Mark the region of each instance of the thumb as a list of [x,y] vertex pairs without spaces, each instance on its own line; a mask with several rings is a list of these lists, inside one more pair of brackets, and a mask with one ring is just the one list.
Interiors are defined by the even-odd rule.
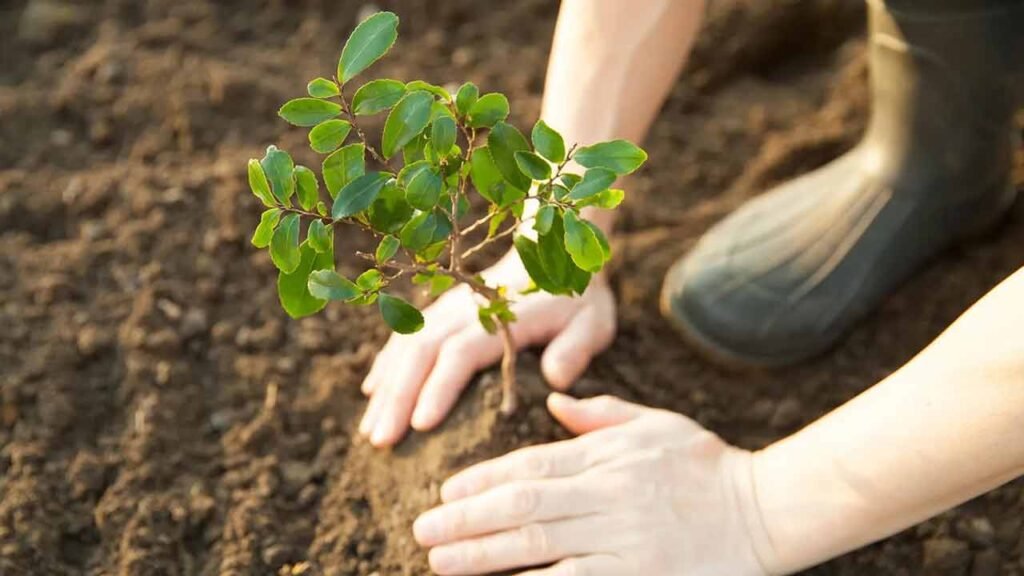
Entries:
[[597,430],[622,424],[654,410],[632,403],[607,395],[581,400],[556,392],[549,395],[547,401],[548,409],[557,420],[574,434],[581,435]]

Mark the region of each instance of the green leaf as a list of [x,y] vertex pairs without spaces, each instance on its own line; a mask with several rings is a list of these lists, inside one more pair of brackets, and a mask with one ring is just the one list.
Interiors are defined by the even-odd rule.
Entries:
[[566,188],[571,189],[577,185],[578,185],[582,178],[581,176],[573,173],[562,173],[560,177],[561,182],[565,185]]
[[477,101],[479,97],[479,91],[476,85],[471,82],[465,82],[458,90],[456,96],[456,108],[461,116],[466,116],[472,107]]
[[357,115],[372,115],[391,108],[400,101],[407,91],[405,84],[397,80],[385,79],[377,79],[365,84],[357,90],[353,97],[352,104],[353,113]]
[[621,139],[596,144],[592,146],[583,147],[577,150],[573,157],[576,162],[587,168],[604,168],[612,171],[619,175],[625,175],[633,172],[641,166],[647,159],[647,155],[645,151],[630,142]]
[[310,96],[317,98],[331,98],[339,95],[340,91],[337,85],[332,81],[328,79],[320,77],[309,82],[307,86],[307,91]]
[[563,137],[542,120],[539,120],[534,126],[531,135],[531,139],[536,152],[553,163],[558,164],[565,160],[566,150]]
[[446,216],[435,211],[422,212],[414,216],[402,229],[399,235],[402,245],[418,253],[433,245],[446,240],[451,232],[451,225]]
[[554,294],[558,294],[558,289],[551,280],[540,261],[539,248],[537,243],[521,235],[516,235],[513,241],[516,250],[531,280],[541,289],[547,292]]
[[491,130],[488,136],[488,147],[494,162],[504,179],[517,188],[523,190],[528,190],[532,184],[531,180],[520,171],[515,159],[515,152],[529,150],[529,144],[523,135],[512,125],[499,121]]
[[362,291],[352,282],[330,269],[313,271],[310,275],[307,284],[308,289],[312,296],[319,299],[329,301],[349,301],[362,295]]
[[254,232],[251,242],[256,248],[265,248],[269,246],[276,227],[280,219],[281,213],[281,209],[273,208],[262,212],[260,222]]
[[571,292],[571,284],[570,280],[572,272],[576,267],[564,244],[564,231],[561,213],[556,213],[556,217],[552,221],[551,227],[547,233],[539,235],[537,240],[539,260],[552,284],[553,293],[562,294]]
[[266,154],[261,162],[261,166],[270,184],[274,195],[283,205],[290,206],[290,199],[294,192],[295,185],[293,176],[294,164],[289,154],[272,145],[267,148]]
[[577,267],[573,266],[570,282],[571,288],[574,293],[581,296],[586,290],[591,280],[592,274]]
[[425,129],[429,122],[433,97],[430,93],[423,91],[416,91],[407,94],[390,112],[385,123],[382,141],[382,153],[385,158],[389,158],[411,141]]
[[552,227],[556,214],[556,208],[551,205],[544,205],[539,208],[536,214],[534,228],[540,235],[548,234]]
[[319,199],[319,183],[315,175],[309,168],[300,165],[295,167],[294,171],[299,203],[302,208],[308,211],[314,208]]
[[426,134],[422,133],[403,147],[403,161],[406,166],[413,163],[426,159],[426,153],[428,140]]
[[371,268],[365,271],[357,277],[355,284],[364,292],[376,292],[383,284],[383,275],[379,270]]
[[624,199],[625,194],[623,190],[619,189],[608,189],[576,202],[575,206],[581,207],[588,206],[594,206],[605,209],[613,209],[619,206]]
[[509,216],[509,210],[502,210],[494,215],[489,222],[488,227],[488,232],[487,237],[490,238],[497,234],[500,227]]
[[351,129],[350,123],[344,120],[338,119],[332,119],[321,123],[312,128],[308,135],[311,148],[315,151],[322,154],[328,154],[340,147],[349,134]]
[[504,121],[509,116],[509,104],[507,99],[503,94],[497,93],[488,93],[476,100],[470,108],[466,116],[468,125],[473,128],[488,128],[493,127],[496,123]]
[[505,182],[492,157],[489,147],[484,146],[475,150],[471,159],[470,177],[479,194],[493,204],[500,204]]
[[406,201],[417,209],[425,211],[432,210],[437,204],[443,190],[443,181],[441,176],[431,164],[424,160],[404,167],[398,175],[399,184],[406,189]]
[[407,83],[405,86],[408,91],[425,91],[434,95],[447,101],[451,101],[452,98],[450,93],[445,88],[419,80],[415,80]]
[[608,189],[613,184],[616,179],[616,174],[610,170],[601,167],[588,169],[585,173],[582,179],[571,191],[568,199],[576,201],[584,199]]
[[314,250],[319,253],[323,253],[332,250],[331,227],[324,224],[322,220],[316,219],[310,223],[307,234],[307,241]]
[[340,190],[353,180],[365,174],[365,148],[363,144],[359,143],[346,146],[334,152],[324,160],[322,170],[325,184],[332,199],[336,199]]
[[396,233],[406,225],[413,213],[413,208],[406,202],[404,191],[398,186],[397,182],[391,181],[384,186],[377,198],[370,207],[367,214],[369,222],[374,229],[386,233]]
[[364,70],[385,54],[391,47],[397,38],[397,28],[400,20],[396,15],[390,12],[378,12],[368,18],[358,25],[349,37],[345,44],[338,64],[337,77],[343,84]]
[[533,180],[546,180],[550,178],[552,173],[551,165],[542,157],[532,152],[519,150],[514,153],[514,159],[521,173]]
[[498,326],[489,307],[480,306],[478,309],[478,320],[487,333],[491,334],[495,334],[497,330]]
[[430,283],[430,288],[429,293],[431,297],[435,297],[439,296],[453,286],[455,282],[455,279],[444,274],[439,273],[432,276]]
[[345,218],[366,210],[378,196],[385,183],[392,177],[388,174],[377,172],[371,172],[361,176],[350,182],[340,191],[332,209],[332,217],[336,219]]
[[587,220],[582,220],[582,223],[588,227],[592,231],[600,246],[603,253],[603,258],[606,263],[611,258],[611,252],[610,245],[603,231],[598,226]]
[[400,246],[400,241],[395,236],[387,235],[380,242],[375,253],[375,257],[378,263],[383,263],[389,261],[397,252]]
[[433,122],[431,129],[430,143],[436,154],[440,156],[444,156],[448,154],[455,144],[457,136],[457,129],[455,120],[448,116],[443,116]]
[[592,228],[578,218],[574,212],[566,211],[563,217],[564,231],[564,244],[574,263],[580,268],[588,272],[596,272],[601,269],[606,259],[606,251]]
[[279,116],[295,126],[305,127],[314,126],[341,113],[341,106],[337,103],[316,98],[297,98],[286,103],[279,109]]
[[299,214],[289,214],[283,217],[271,239],[270,248],[271,259],[278,269],[286,273],[291,273],[299,266],[301,259],[299,248]]
[[250,159],[248,162],[248,179],[250,187],[253,193],[265,206],[272,207],[277,206],[272,193],[269,183],[262,167],[257,159]]
[[379,308],[385,322],[396,332],[400,334],[409,334],[414,333],[422,329],[424,325],[424,318],[420,311],[410,304],[402,299],[385,293],[380,293],[378,301]]
[[326,300],[318,298],[309,291],[309,282],[311,275],[314,271],[329,270],[333,268],[333,252],[318,253],[310,247],[307,243],[303,243],[299,251],[301,255],[299,264],[291,273],[279,272],[277,285],[279,298],[283,308],[292,318],[299,318],[313,314],[323,309],[326,304]]
[[316,212],[321,216],[328,216],[329,212],[324,201],[319,201],[316,205]]

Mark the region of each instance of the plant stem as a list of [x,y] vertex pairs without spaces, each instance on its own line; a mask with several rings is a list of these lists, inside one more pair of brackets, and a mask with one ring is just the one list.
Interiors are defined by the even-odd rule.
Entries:
[[509,416],[516,411],[518,403],[516,388],[516,348],[514,339],[508,322],[503,320],[499,324],[498,331],[502,340],[504,351],[501,364],[502,384],[502,398],[500,409],[502,415]]

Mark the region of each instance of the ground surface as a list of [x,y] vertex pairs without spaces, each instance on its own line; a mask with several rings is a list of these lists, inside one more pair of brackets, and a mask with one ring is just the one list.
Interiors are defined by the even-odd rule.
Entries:
[[[4,0],[0,7],[0,574],[26,574],[424,574],[424,559],[408,535],[412,516],[433,501],[438,481],[455,468],[516,445],[548,440],[560,434],[535,401],[518,423],[493,424],[493,386],[475,389],[444,433],[414,439],[386,456],[351,440],[363,403],[357,385],[387,333],[372,313],[340,307],[301,322],[288,321],[275,301],[273,265],[246,242],[260,209],[246,191],[243,162],[272,141],[303,150],[304,133],[275,120],[277,105],[300,92],[306,79],[331,71],[339,44],[365,7],[353,1],[127,0]],[[682,345],[656,313],[657,292],[664,269],[722,215],[769,185],[827,161],[856,141],[866,116],[861,7],[855,1],[716,2],[697,55],[648,140],[651,162],[631,187],[613,273],[621,320],[619,337],[577,387],[581,395],[606,392],[685,412],[742,447],[761,447],[825,413],[901,365],[1000,279],[1024,264],[1024,228],[1019,215],[992,237],[947,255],[889,300],[837,350],[808,366],[771,374],[731,374],[712,367]],[[401,44],[379,74],[444,82],[467,80],[509,93],[520,126],[535,119],[556,3],[546,1],[404,0],[380,3],[403,16]],[[810,574],[1024,574],[1024,484],[1018,481],[908,532],[813,570]],[[526,357],[522,371],[531,382],[536,362]]]

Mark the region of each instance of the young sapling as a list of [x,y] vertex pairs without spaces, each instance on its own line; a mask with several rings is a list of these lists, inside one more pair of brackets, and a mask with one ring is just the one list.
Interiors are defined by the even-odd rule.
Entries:
[[[481,94],[473,83],[464,83],[453,96],[447,89],[419,80],[372,79],[348,94],[353,79],[388,52],[397,38],[398,16],[380,11],[358,24],[344,45],[335,77],[313,79],[307,86],[308,96],[285,102],[278,114],[292,125],[309,128],[309,146],[323,156],[320,177],[311,169],[294,163],[289,153],[270,145],[262,159],[248,161],[248,180],[253,193],[266,207],[251,239],[254,246],[267,249],[279,273],[277,285],[281,306],[295,319],[319,312],[329,301],[378,306],[383,319],[396,333],[409,334],[424,328],[424,318],[417,308],[386,290],[403,275],[437,296],[458,282],[467,284],[481,299],[477,317],[486,330],[499,335],[503,343],[501,412],[511,414],[516,408],[515,375],[516,347],[509,327],[516,319],[511,307],[515,296],[504,286],[490,284],[467,268],[467,262],[484,248],[509,236],[532,282],[527,292],[538,290],[558,295],[580,295],[611,256],[604,233],[580,214],[582,207],[616,208],[624,198],[623,190],[610,188],[618,177],[633,172],[646,161],[646,152],[628,141],[616,140],[568,149],[561,135],[541,120],[534,125],[529,140],[506,120],[510,112],[507,97],[497,92]],[[345,225],[377,239],[374,253],[355,252],[369,268],[353,280],[335,271],[336,229]],[[372,144],[359,124],[360,118],[387,112],[379,149]],[[476,218],[470,214],[470,195],[475,193],[486,205],[486,213]],[[582,175],[569,172],[570,161],[583,169]]]

